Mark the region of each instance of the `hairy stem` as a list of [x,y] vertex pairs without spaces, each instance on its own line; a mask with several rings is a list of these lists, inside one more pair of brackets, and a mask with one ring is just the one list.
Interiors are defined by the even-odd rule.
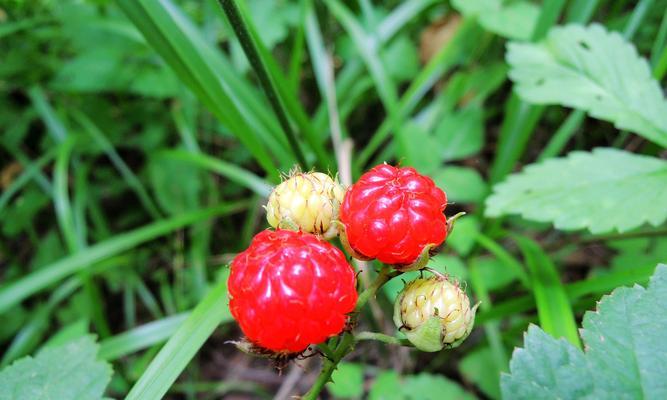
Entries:
[[375,332],[361,332],[356,334],[354,338],[356,342],[367,340],[373,340],[382,342],[387,344],[394,345],[404,346],[409,347],[414,347],[407,339],[402,339],[392,336],[381,333]]

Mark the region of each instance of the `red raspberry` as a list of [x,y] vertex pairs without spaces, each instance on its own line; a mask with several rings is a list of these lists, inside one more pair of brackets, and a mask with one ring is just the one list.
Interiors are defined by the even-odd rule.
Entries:
[[381,164],[368,171],[353,185],[348,189],[340,209],[340,219],[346,229],[347,240],[354,251],[369,258],[375,258],[387,264],[409,264],[415,262],[427,244],[440,245],[447,237],[447,227],[444,212],[447,202],[446,194],[435,185],[432,179],[419,173],[412,167],[397,168],[386,164]]
[[277,352],[294,353],[303,351],[311,344],[321,343],[330,337],[339,334],[345,326],[347,316],[355,307],[357,296],[354,271],[339,249],[311,234],[287,230],[265,230],[256,235],[247,249],[236,256],[231,265],[231,272],[228,282],[231,312],[249,341],[263,348]]

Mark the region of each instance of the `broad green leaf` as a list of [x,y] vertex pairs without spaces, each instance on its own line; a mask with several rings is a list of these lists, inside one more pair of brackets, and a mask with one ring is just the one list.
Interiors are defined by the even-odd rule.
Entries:
[[482,256],[471,258],[470,265],[475,267],[487,290],[492,291],[502,288],[506,286],[517,279],[517,276],[514,270],[507,268],[505,263],[495,257]]
[[500,0],[453,0],[452,5],[460,12],[468,17],[476,17],[481,25],[489,31],[504,37],[512,39],[526,40],[531,37],[539,15],[540,10],[538,6],[528,1],[513,1],[509,2]]
[[467,256],[474,246],[476,242],[476,237],[480,229],[480,223],[478,218],[472,214],[459,219],[455,222],[454,227],[451,232],[447,237],[447,245],[452,247],[460,256]]
[[484,142],[483,109],[478,106],[469,106],[457,112],[446,114],[438,124],[435,131],[435,135],[439,144],[438,148],[442,148],[443,152],[442,156],[445,161],[456,160],[468,157],[475,154],[481,150]]
[[494,187],[494,192],[486,201],[486,215],[493,217],[508,214],[519,214],[526,219],[543,222],[552,222],[557,229],[570,230],[587,228],[594,233],[608,232],[613,230],[626,231],[646,223],[656,226],[667,220],[667,161],[609,148],[600,148],[590,152],[572,152],[565,158],[550,159],[538,164],[531,165]]
[[667,148],[667,102],[659,84],[652,76],[648,62],[639,56],[635,48],[618,33],[608,31],[600,25],[594,24],[587,27],[576,25],[552,28],[546,40],[538,44],[510,43],[508,47],[507,60],[511,67],[510,77],[515,83],[515,89],[524,101],[539,104],[556,104],[586,110],[591,116],[614,123],[617,128],[631,131]]
[[397,132],[398,140],[398,149],[397,155],[404,165],[412,166],[424,174],[429,174],[438,168],[442,162],[442,146],[435,137],[431,135],[422,127],[415,123],[410,122],[403,125]]
[[162,152],[149,158],[148,168],[150,180],[156,198],[162,209],[172,215],[197,209],[200,203],[200,199],[203,183],[202,176],[198,168],[192,165],[173,158],[161,156]]
[[664,334],[667,330],[667,265],[659,264],[647,288],[639,286],[618,288],[600,301],[596,310],[585,313],[581,335],[585,343],[586,352],[582,352],[564,340],[556,340],[535,326],[530,326],[525,337],[524,348],[515,350],[510,366],[510,374],[501,376],[502,397],[509,399],[527,399],[546,398],[571,399],[592,398],[654,399],[667,398],[667,381],[663,378],[667,373],[667,343],[664,339]]
[[402,400],[403,398],[401,393],[402,387],[398,373],[394,371],[384,371],[377,376],[369,392],[369,400]]
[[364,392],[363,382],[364,368],[361,364],[342,362],[338,366],[332,375],[332,382],[328,383],[327,387],[330,393],[337,398],[361,398]]
[[459,370],[467,382],[470,381],[479,387],[482,392],[492,399],[500,399],[500,377],[494,365],[494,360],[492,352],[489,347],[483,347],[470,352],[459,362]]
[[369,399],[374,400],[438,400],[442,399],[463,400],[476,399],[473,395],[467,392],[457,383],[441,375],[423,373],[401,377],[395,371],[384,371],[378,375],[369,393]]
[[419,58],[417,48],[414,41],[407,35],[401,35],[393,40],[384,50],[381,55],[381,59],[386,66],[387,72],[396,82],[401,82],[412,79],[419,73],[420,69]]
[[449,202],[474,203],[482,202],[488,192],[488,186],[479,173],[475,169],[456,166],[449,166],[441,169],[433,174],[432,176],[437,186],[446,191]]
[[457,383],[444,377],[443,375],[439,375],[424,373],[407,377],[403,386],[403,394],[405,399],[436,400],[446,399],[459,400],[471,400],[476,398],[466,391]]
[[33,358],[28,356],[15,362],[0,373],[0,400],[37,399],[82,400],[90,400],[101,399],[113,371],[108,363],[96,360],[98,347],[91,337],[87,336],[57,347],[49,347],[42,350]]

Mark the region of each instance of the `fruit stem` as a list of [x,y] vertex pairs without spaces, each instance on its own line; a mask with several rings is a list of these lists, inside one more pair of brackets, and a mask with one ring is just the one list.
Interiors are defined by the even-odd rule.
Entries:
[[[337,347],[333,352],[332,357],[328,357],[323,360],[323,366],[321,371],[315,382],[311,388],[302,398],[302,400],[316,400],[326,383],[330,381],[333,371],[337,368],[338,364],[347,354],[351,352],[356,342],[355,336],[349,332],[343,333],[343,335]],[[383,285],[391,279],[403,273],[395,270],[388,266],[383,266],[378,275],[371,285],[361,293],[358,297],[354,312],[358,313],[363,307],[376,293]],[[359,339],[363,341],[368,339]]]
[[382,342],[387,344],[404,346],[409,347],[415,347],[406,339],[402,339],[392,336],[381,333],[364,331],[366,332],[361,332],[355,335],[354,339],[357,342],[365,340],[373,340]]
[[375,296],[376,292],[388,281],[393,278],[401,274],[402,272],[394,270],[387,266],[383,266],[375,280],[369,287],[359,294],[357,302],[355,309],[355,312],[359,312],[363,307],[367,303],[371,297]]

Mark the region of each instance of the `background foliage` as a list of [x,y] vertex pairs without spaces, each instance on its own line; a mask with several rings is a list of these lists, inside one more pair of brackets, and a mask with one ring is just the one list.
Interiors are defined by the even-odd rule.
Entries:
[[[336,173],[348,184],[370,167],[383,161],[414,166],[431,177],[449,194],[448,216],[467,211],[430,267],[465,281],[471,297],[482,302],[475,331],[459,349],[430,354],[363,341],[336,371],[324,394],[330,398],[505,398],[617,393],[659,398],[666,392],[655,355],[665,353],[664,265],[667,261],[667,101],[664,94],[667,69],[667,1],[663,0],[543,0],[273,1],[247,0],[236,3],[258,53],[249,58],[218,2],[183,0],[1,0],[0,5],[0,361],[0,399],[35,396],[47,386],[56,398],[190,398],[284,398],[307,391],[318,373],[318,358],[307,359],[278,375],[265,360],[250,358],[224,343],[240,336],[226,306],[226,265],[265,225],[262,205],[272,186],[296,164]],[[395,334],[389,309],[403,282],[395,278],[364,311],[362,329]],[[363,283],[374,276],[373,268],[364,268]]]

